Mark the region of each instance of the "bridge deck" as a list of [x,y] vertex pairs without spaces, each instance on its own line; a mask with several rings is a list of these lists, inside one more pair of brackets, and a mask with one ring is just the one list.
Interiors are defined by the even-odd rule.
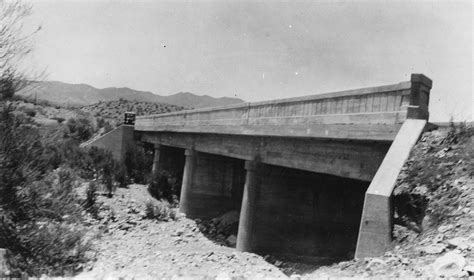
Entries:
[[242,104],[221,107],[192,110],[163,114],[136,117],[135,131],[178,132],[232,134],[262,136],[303,137],[393,141],[401,125],[410,114],[410,110],[424,111],[418,92],[428,91],[431,86],[421,82],[426,78],[422,75],[413,75],[411,81],[391,85],[293,98]]

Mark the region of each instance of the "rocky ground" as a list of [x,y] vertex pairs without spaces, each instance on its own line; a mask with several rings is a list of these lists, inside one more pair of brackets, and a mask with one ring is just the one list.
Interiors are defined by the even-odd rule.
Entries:
[[80,279],[179,279],[185,277],[192,277],[192,279],[227,279],[231,278],[239,279],[286,278],[285,274],[273,265],[265,261],[263,257],[253,254],[236,252],[234,248],[222,245],[227,241],[219,238],[215,241],[206,237],[199,229],[209,228],[212,222],[201,223],[179,216],[177,220],[163,221],[151,220],[146,218],[145,209],[146,201],[152,198],[148,195],[145,185],[130,185],[128,189],[118,189],[113,198],[100,197],[103,206],[99,214],[100,220],[90,220],[93,227],[104,232],[95,244],[97,252],[95,257],[96,261],[87,265],[85,271],[75,278]]

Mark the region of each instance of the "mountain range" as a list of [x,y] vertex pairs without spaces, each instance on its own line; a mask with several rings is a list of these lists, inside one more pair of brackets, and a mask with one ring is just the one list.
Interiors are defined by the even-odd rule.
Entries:
[[81,106],[90,105],[102,101],[110,101],[122,99],[126,100],[144,102],[164,103],[181,106],[188,108],[200,108],[220,106],[245,102],[242,99],[225,97],[216,98],[206,95],[198,95],[187,92],[181,92],[166,96],[157,95],[151,92],[135,90],[125,87],[118,88],[114,87],[99,89],[86,84],[72,84],[56,81],[43,81],[41,82],[34,82],[16,94],[29,98],[40,100],[44,100],[56,104],[74,106]]

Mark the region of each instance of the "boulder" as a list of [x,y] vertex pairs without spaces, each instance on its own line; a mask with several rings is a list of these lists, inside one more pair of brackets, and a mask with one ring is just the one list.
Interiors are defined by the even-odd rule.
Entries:
[[422,247],[421,249],[422,251],[428,254],[438,254],[443,252],[447,246],[445,244],[439,243],[434,243],[436,244],[432,244]]
[[226,239],[228,240],[226,240],[229,246],[234,247],[236,246],[237,237],[235,235],[231,235]]
[[436,276],[441,277],[464,277],[467,273],[463,269],[466,264],[466,260],[461,254],[454,252],[449,252],[436,259],[432,266]]
[[465,250],[469,248],[469,245],[468,238],[461,237],[457,237],[452,239],[451,239],[447,241],[448,245],[459,249],[461,250]]

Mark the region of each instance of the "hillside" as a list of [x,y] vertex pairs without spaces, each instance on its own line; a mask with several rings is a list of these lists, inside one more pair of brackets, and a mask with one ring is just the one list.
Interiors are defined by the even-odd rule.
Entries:
[[115,123],[123,121],[124,113],[127,111],[131,111],[136,112],[137,115],[145,115],[165,113],[187,109],[185,107],[160,103],[144,102],[134,101],[130,101],[122,99],[114,101],[100,101],[97,103],[81,107],[81,110],[85,112],[90,113],[95,116],[107,119],[113,119]]
[[182,92],[166,96],[157,95],[151,92],[144,91],[140,91],[124,87],[120,88],[112,87],[101,89],[96,88],[86,84],[71,84],[55,81],[45,81],[43,82],[36,82],[27,87],[19,92],[18,95],[31,98],[36,98],[39,100],[45,100],[56,104],[65,105],[84,106],[93,104],[102,101],[112,101],[122,99],[133,101],[163,103],[192,108],[200,108],[220,106],[245,102],[243,100],[235,98],[230,98],[226,97],[216,98],[205,95],[202,96],[187,92]]

